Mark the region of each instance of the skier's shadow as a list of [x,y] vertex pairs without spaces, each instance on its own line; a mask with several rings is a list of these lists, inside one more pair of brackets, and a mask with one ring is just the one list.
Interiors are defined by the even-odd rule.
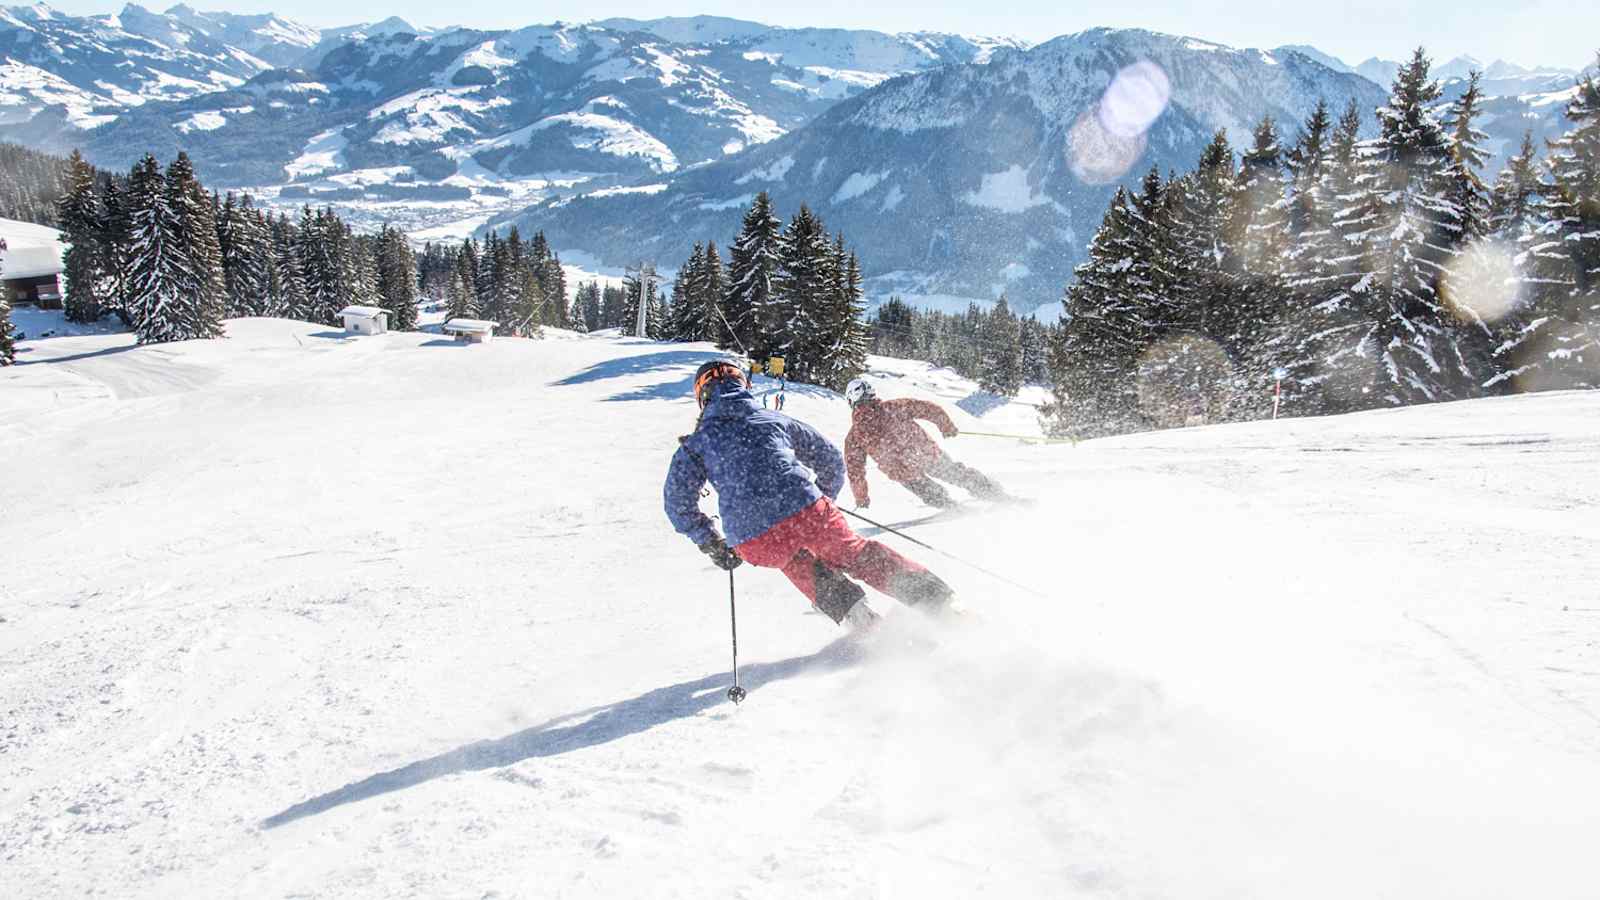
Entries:
[[[603,744],[728,703],[725,691],[730,681],[726,673],[721,673],[653,690],[633,698],[564,715],[541,724],[495,740],[480,741],[361,780],[294,805],[261,821],[262,827],[270,829],[353,802],[400,790],[455,773],[505,767],[527,759],[548,757]],[[841,637],[815,653],[774,662],[754,664],[740,669],[741,683],[752,693],[762,686],[812,671],[830,671],[855,662],[857,644]]]

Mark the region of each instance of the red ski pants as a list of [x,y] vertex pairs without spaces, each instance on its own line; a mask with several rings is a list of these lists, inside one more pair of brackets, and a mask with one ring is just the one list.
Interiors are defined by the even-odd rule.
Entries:
[[828,567],[858,578],[877,590],[893,596],[894,579],[900,575],[925,572],[925,568],[878,542],[865,539],[851,530],[842,513],[825,497],[755,538],[738,545],[735,549],[741,558],[754,565],[780,569],[815,605],[818,599],[813,561],[819,559]]

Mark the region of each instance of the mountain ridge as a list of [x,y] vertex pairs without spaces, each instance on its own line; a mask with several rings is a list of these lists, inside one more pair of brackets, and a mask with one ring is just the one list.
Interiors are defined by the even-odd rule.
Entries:
[[[1148,161],[1182,170],[1191,164],[1197,136],[1225,126],[1240,144],[1261,113],[1279,115],[1287,138],[1314,94],[1381,103],[1383,60],[1352,66],[1314,47],[1234,48],[1199,38],[1132,29],[1094,28],[1034,45],[1014,39],[924,32],[887,33],[833,28],[784,28],[728,17],[621,18],[496,30],[419,28],[401,18],[316,30],[277,16],[204,12],[180,3],[160,14],[131,3],[116,14],[72,17],[41,6],[0,8],[0,137],[59,152],[79,145],[94,163],[123,169],[146,151],[165,158],[186,150],[210,185],[250,191],[268,205],[331,204],[361,226],[392,223],[424,239],[462,236],[492,225],[546,223],[573,248],[613,261],[621,247],[660,246],[662,262],[680,256],[684,223],[701,223],[709,237],[731,238],[727,221],[764,172],[779,169],[787,153],[760,148],[813,125],[839,130],[840,150],[827,153],[821,130],[802,139],[819,193],[785,198],[851,209],[832,218],[865,238],[863,254],[883,290],[985,298],[1013,289],[1038,306],[1063,283],[1102,209],[1106,186],[1054,183],[1062,167],[1024,153],[1025,135],[1061,150],[1076,119],[1120,69],[1150,56],[1166,81],[1176,112],[1149,137]],[[1492,167],[1516,148],[1525,127],[1541,138],[1556,134],[1571,74],[1495,63],[1485,68],[1485,127]],[[911,137],[957,121],[984,121],[994,148],[945,141],[956,167],[941,174],[947,195],[926,195],[873,153],[918,154]],[[1009,260],[970,249],[949,253],[955,221],[1028,248]],[[881,225],[918,207],[940,211],[924,224],[921,262]],[[650,232],[611,224],[603,205],[670,218]],[[882,95],[854,122],[829,115],[869,93]],[[1057,76],[1020,72],[1018,61],[1059,56]],[[939,255],[968,256],[957,278],[925,259]],[[961,81],[969,95],[929,93],[949,108],[914,93]],[[1479,65],[1464,57],[1441,66],[1444,75]],[[1465,86],[1462,78],[1445,78],[1446,103]],[[686,190],[700,198],[688,210],[674,207]],[[845,172],[829,168],[857,155],[862,162]],[[856,214],[875,196],[876,217]],[[1037,233],[1015,225],[1034,219]],[[907,128],[873,128],[892,120]]]

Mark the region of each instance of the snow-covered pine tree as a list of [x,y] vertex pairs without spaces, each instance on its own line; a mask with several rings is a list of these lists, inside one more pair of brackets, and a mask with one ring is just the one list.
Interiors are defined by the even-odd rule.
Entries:
[[[1286,282],[1296,309],[1289,317],[1275,361],[1285,372],[1283,414],[1302,415],[1344,411],[1372,405],[1376,352],[1371,339],[1372,327],[1355,288],[1368,286],[1374,277],[1364,248],[1377,221],[1376,209],[1359,183],[1363,167],[1361,140],[1362,112],[1352,98],[1331,131],[1318,180],[1317,196],[1322,205],[1297,239]],[[1297,187],[1297,198],[1306,189]]]
[[[1330,183],[1329,168],[1333,163],[1334,125],[1325,100],[1319,100],[1287,158],[1290,197],[1284,226],[1286,234],[1282,271],[1283,298],[1279,322],[1265,352],[1276,372],[1281,372],[1284,414],[1315,414],[1322,411],[1321,368],[1315,339],[1322,317],[1315,308],[1337,269],[1334,261],[1344,252],[1332,221],[1337,202]],[[1359,112],[1352,104],[1348,112],[1352,124],[1345,140],[1353,159],[1359,128]]]
[[1112,197],[1107,212],[1088,247],[1087,260],[1076,268],[1064,300],[1065,324],[1048,350],[1053,401],[1040,411],[1042,423],[1052,435],[1093,436],[1132,429],[1138,419],[1132,371],[1139,354],[1151,340],[1140,304],[1151,279],[1148,247],[1129,192],[1120,186]]
[[618,285],[607,284],[602,287],[599,310],[601,328],[608,329],[622,327],[630,295],[626,284]]
[[500,238],[492,231],[485,235],[477,255],[476,280],[474,286],[478,307],[484,318],[493,321],[501,321],[502,302],[499,294],[505,282],[498,270],[505,258],[500,249]]
[[891,296],[888,300],[880,304],[869,327],[872,352],[878,355],[912,359],[918,351],[913,335],[914,311],[899,296]]
[[418,281],[415,269],[415,256],[402,232],[384,225],[378,237],[378,292],[381,306],[389,312],[389,328],[398,331],[415,331],[418,324],[417,299]]
[[697,309],[699,302],[701,272],[704,262],[704,245],[697,241],[694,245],[688,258],[679,269],[672,288],[669,318],[666,329],[672,341],[696,341],[702,339],[699,334]]
[[846,249],[843,236],[839,234],[832,248],[827,266],[832,289],[822,296],[817,313],[815,330],[809,342],[815,348],[811,371],[806,381],[840,391],[865,370],[869,335],[864,319],[863,282],[857,257]]
[[641,301],[648,303],[648,298],[644,297],[641,279],[630,273],[624,277],[621,286],[621,292],[611,311],[616,327],[620,328],[624,335],[635,335],[637,326],[639,306]]
[[1539,297],[1549,287],[1536,276],[1541,272],[1559,272],[1565,265],[1559,241],[1550,241],[1544,236],[1552,221],[1547,205],[1532,131],[1526,131],[1518,153],[1509,159],[1497,178],[1490,196],[1488,225],[1490,237],[1502,247],[1514,251],[1515,303],[1493,324],[1496,373],[1483,385],[1487,390],[1535,389],[1539,371],[1538,360],[1529,358],[1534,338],[1550,318],[1537,319],[1529,315],[1540,307]]
[[447,319],[479,318],[481,313],[476,287],[478,278],[478,262],[476,243],[470,237],[465,239],[455,253],[454,270],[449,289]]
[[583,333],[594,331],[603,327],[601,316],[601,295],[599,283],[592,281],[579,285],[575,301],[574,328]]
[[110,178],[103,183],[102,229],[98,237],[100,256],[97,267],[104,278],[104,290],[102,299],[109,311],[117,313],[125,325],[132,326],[132,319],[128,309],[127,280],[130,267],[127,254],[132,243],[126,185],[124,179]]
[[366,306],[381,306],[381,298],[378,291],[377,251],[374,240],[368,237],[356,236],[348,224],[336,219],[345,236],[348,265],[345,276],[351,303]]
[[212,194],[213,211],[216,224],[219,255],[222,262],[224,290],[224,301],[227,317],[232,318],[248,315],[237,298],[229,263],[234,257],[234,246],[238,199],[231,190],[223,197]]
[[1049,341],[1049,329],[1032,315],[1019,318],[1019,335],[1020,357],[1023,384],[1048,384],[1049,378],[1047,349]]
[[538,268],[541,293],[545,297],[544,314],[544,322],[554,327],[567,328],[573,327],[573,320],[567,300],[568,294],[565,274],[558,256],[551,254],[540,263]]
[[422,253],[418,255],[417,264],[419,279],[419,295],[433,301],[442,301],[447,299],[449,292],[449,282],[454,273],[452,250],[443,243],[425,242]]
[[[130,175],[127,199],[130,241],[127,257],[129,268],[128,287],[128,313],[142,342],[158,340],[166,333],[165,324],[156,317],[172,297],[176,270],[180,263],[174,258],[179,252],[174,245],[172,217],[167,205],[165,182],[159,164],[153,155],[146,154],[134,167]],[[150,338],[145,336],[146,319],[150,319]]]
[[155,158],[147,154],[134,168],[130,178],[128,201],[130,229],[128,296],[129,312],[140,343],[184,340],[198,336],[193,331],[204,317],[198,314],[201,304],[192,292],[191,262],[185,229],[178,224],[179,212],[172,207],[175,198],[181,207],[189,204],[180,184],[172,191]]
[[226,313],[226,291],[215,214],[216,204],[200,185],[187,154],[180,152],[166,172],[167,206],[171,212],[175,247],[179,248],[178,286],[182,301],[168,307],[170,326],[173,340],[220,337],[223,333],[222,321]]
[[280,215],[271,220],[271,265],[269,271],[269,306],[266,315],[309,322],[311,314],[310,302],[297,248],[296,228],[288,218]]
[[346,304],[340,302],[341,265],[337,256],[339,245],[336,239],[327,233],[327,216],[314,212],[308,205],[303,206],[299,223],[294,232],[294,247],[299,269],[304,283],[307,300],[305,321],[329,324],[334,314]]
[[822,223],[807,205],[803,204],[780,236],[778,267],[764,319],[764,332],[771,345],[770,354],[786,358],[786,370],[793,380],[814,383],[822,368],[822,356],[828,348],[822,343],[820,315],[836,287],[833,251]]
[[[1145,176],[1131,203],[1141,264],[1129,271],[1145,273],[1144,282],[1132,284],[1132,308],[1141,345],[1132,375],[1141,416],[1158,424],[1182,423],[1197,404],[1207,410],[1217,405],[1228,373],[1226,359],[1208,335],[1226,329],[1229,319],[1223,308],[1236,293],[1236,277],[1228,270],[1237,254],[1227,247],[1227,222],[1207,240],[1205,229],[1182,227],[1192,207],[1189,195],[1194,183],[1173,177],[1164,181],[1155,166]],[[1200,256],[1195,270],[1186,265]]]
[[1014,398],[1022,386],[1024,375],[1023,369],[1022,324],[1010,309],[1007,297],[1003,294],[987,315],[983,329],[980,333],[980,344],[984,353],[978,379],[980,388],[993,394]]
[[230,191],[222,205],[218,228],[228,312],[230,317],[267,315],[272,306],[270,269],[272,265],[272,249],[267,227],[248,195],[238,199]]
[[73,322],[88,323],[97,321],[106,309],[104,276],[101,266],[104,256],[100,241],[105,225],[96,190],[96,176],[94,170],[75,149],[68,161],[66,191],[56,200],[57,220],[67,246],[63,259],[66,284],[64,302],[66,319]]
[[1527,271],[1533,287],[1531,302],[1522,312],[1523,330],[1517,350],[1520,389],[1600,388],[1600,82],[1587,72],[1577,81],[1576,92],[1564,111],[1571,126],[1562,137],[1549,143],[1544,194],[1548,218],[1528,247]]
[[651,287],[649,300],[650,310],[647,321],[647,338],[660,341],[669,340],[668,323],[670,312],[668,308],[666,296],[658,290],[655,283],[651,281]]
[[1489,136],[1474,125],[1481,112],[1481,73],[1475,70],[1469,72],[1468,86],[1451,105],[1442,125],[1449,131],[1450,163],[1450,199],[1456,206],[1462,230],[1457,243],[1463,245],[1481,238],[1489,232],[1489,191],[1480,177],[1487,155],[1481,145]]
[[1501,381],[1497,363],[1501,357],[1495,353],[1495,328],[1479,307],[1487,307],[1491,317],[1515,304],[1516,284],[1503,272],[1504,253],[1485,242],[1490,230],[1490,193],[1480,174],[1487,155],[1480,145],[1488,136],[1474,126],[1481,113],[1481,74],[1474,69],[1469,75],[1467,88],[1451,105],[1443,123],[1449,133],[1449,200],[1456,208],[1460,228],[1453,241],[1459,253],[1442,274],[1439,289],[1456,317],[1455,348],[1463,373],[1481,387]]
[[698,320],[698,339],[715,342],[718,346],[727,349],[732,342],[721,308],[726,291],[726,277],[719,251],[714,241],[708,241],[704,250],[697,280],[697,292],[696,313]]
[[1519,151],[1509,159],[1496,180],[1490,196],[1488,223],[1490,235],[1515,245],[1527,239],[1547,217],[1544,208],[1544,200],[1536,149],[1530,129],[1524,135]]
[[1430,77],[1430,61],[1421,47],[1395,77],[1388,104],[1378,109],[1379,136],[1363,146],[1358,190],[1345,221],[1354,227],[1348,234],[1365,257],[1367,276],[1350,289],[1370,327],[1356,338],[1352,350],[1376,363],[1374,400],[1392,405],[1475,396],[1486,377],[1472,370],[1457,344],[1457,318],[1439,292],[1442,271],[1455,257],[1462,224],[1460,211],[1449,198],[1451,157],[1448,138],[1431,107],[1441,94],[1438,83]]
[[[1333,122],[1325,99],[1319,98],[1317,104],[1303,126],[1299,137],[1285,159],[1285,165],[1289,175],[1290,199],[1287,228],[1295,238],[1295,245],[1309,231],[1326,225],[1324,212],[1327,200],[1322,189],[1322,181],[1330,144]],[[1291,253],[1291,259],[1298,255]]]
[[548,300],[534,268],[525,259],[512,266],[516,282],[509,295],[515,305],[509,310],[511,320],[509,333],[522,337],[535,338],[543,336],[543,326]]
[[491,231],[485,238],[480,264],[480,278],[484,286],[484,292],[480,294],[480,302],[486,319],[496,322],[496,333],[504,335],[516,334],[519,326],[520,289],[522,285],[522,273],[517,258],[519,254],[518,242],[510,237],[502,240]]
[[1283,299],[1288,248],[1289,192],[1283,155],[1274,120],[1268,115],[1256,127],[1250,149],[1243,153],[1229,229],[1234,250],[1229,268],[1233,283],[1226,309],[1208,310],[1209,337],[1219,341],[1233,363],[1221,413],[1229,419],[1244,420],[1261,417],[1268,409],[1274,364],[1272,349],[1287,312]]
[[727,294],[722,308],[733,328],[734,345],[746,347],[758,360],[771,356],[777,342],[767,331],[768,313],[774,299],[774,284],[779,264],[779,247],[782,224],[774,210],[768,192],[758,193],[744,214],[740,231],[730,251],[727,278]]
[[[1225,311],[1231,300],[1236,262],[1230,227],[1238,193],[1233,152],[1225,130],[1218,130],[1201,155],[1194,171],[1162,191],[1156,169],[1147,174],[1140,193],[1151,212],[1142,212],[1130,195],[1130,208],[1141,218],[1151,218],[1151,229],[1157,227],[1156,220],[1164,218],[1168,224],[1161,239],[1171,245],[1171,254],[1151,254],[1148,274],[1150,288],[1165,297],[1166,305],[1159,313],[1160,320],[1170,325],[1214,331],[1207,318],[1215,311]],[[1165,215],[1157,216],[1149,198],[1159,195],[1165,200]]]
[[587,334],[590,330],[588,326],[589,321],[582,306],[586,302],[584,292],[587,285],[579,284],[578,292],[575,296],[569,315],[570,328],[575,332],[581,334]]
[[104,286],[99,266],[103,256],[99,241],[103,228],[102,216],[95,190],[94,172],[75,150],[69,163],[67,191],[56,202],[57,219],[67,246],[64,256],[65,296],[65,316],[70,321],[84,323],[97,321],[106,309],[102,294]]

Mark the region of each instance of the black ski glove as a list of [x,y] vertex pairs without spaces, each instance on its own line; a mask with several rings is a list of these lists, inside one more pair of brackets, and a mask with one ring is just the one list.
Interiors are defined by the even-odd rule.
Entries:
[[743,561],[727,544],[723,537],[717,536],[700,545],[699,549],[709,557],[715,565],[725,570],[731,571],[741,565]]

